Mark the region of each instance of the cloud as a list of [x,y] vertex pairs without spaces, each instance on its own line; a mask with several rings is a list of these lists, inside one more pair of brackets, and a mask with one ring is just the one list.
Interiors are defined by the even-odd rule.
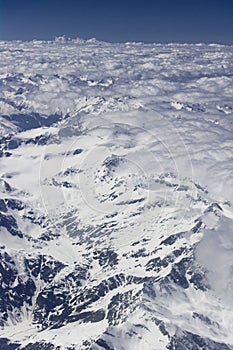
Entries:
[[222,217],[220,220],[219,227],[215,230],[206,230],[203,237],[196,250],[197,261],[203,265],[208,271],[207,276],[210,284],[215,293],[222,299],[223,303],[227,306],[231,306],[233,303],[233,220],[225,217]]

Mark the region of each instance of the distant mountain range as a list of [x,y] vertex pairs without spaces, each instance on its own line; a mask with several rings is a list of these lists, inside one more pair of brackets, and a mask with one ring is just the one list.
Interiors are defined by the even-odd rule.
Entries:
[[233,47],[218,45],[145,44],[139,43],[112,44],[90,40],[73,40],[0,42],[0,350],[199,350],[233,350],[233,201]]

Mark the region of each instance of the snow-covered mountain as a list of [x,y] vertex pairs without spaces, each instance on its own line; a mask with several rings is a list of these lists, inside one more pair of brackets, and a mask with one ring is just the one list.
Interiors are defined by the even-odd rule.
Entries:
[[90,40],[58,38],[54,41],[0,42],[0,257],[0,350],[165,350],[188,350],[233,350],[233,103],[233,47],[217,45],[144,44],[138,43],[112,44]]

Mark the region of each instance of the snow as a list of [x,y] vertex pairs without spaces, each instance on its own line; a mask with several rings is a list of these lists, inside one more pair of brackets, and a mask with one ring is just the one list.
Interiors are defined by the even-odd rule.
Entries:
[[[1,198],[17,198],[25,204],[23,211],[9,210],[8,214],[14,216],[25,237],[12,236],[5,227],[1,227],[1,246],[14,257],[21,275],[26,277],[20,257],[42,254],[66,266],[50,281],[43,283],[35,278],[38,288],[37,293],[58,284],[78,266],[85,267],[88,273],[87,279],[82,281],[83,292],[118,274],[149,279],[153,285],[149,293],[145,292],[149,282],[122,283],[99,300],[88,305],[84,311],[106,310],[104,319],[96,323],[77,321],[66,324],[59,329],[48,328],[39,332],[33,321],[33,309],[23,307],[20,322],[14,319],[17,309],[12,312],[13,322],[3,327],[1,336],[24,345],[41,340],[51,342],[65,350],[72,345],[81,350],[85,341],[92,343],[92,349],[100,349],[96,339],[104,339],[116,350],[146,349],[163,350],[169,343],[169,338],[185,331],[219,342],[233,346],[232,329],[232,272],[233,168],[232,163],[233,145],[232,62],[233,48],[219,45],[144,44],[140,43],[113,44],[89,40],[58,38],[54,41],[0,42],[0,129],[3,155],[0,159]],[[119,312],[119,324],[109,325],[106,313],[113,297],[131,291],[135,301],[135,309]],[[186,258],[193,263],[184,274],[190,285],[187,289],[171,280],[170,274]],[[202,290],[191,283],[189,274],[198,266],[204,270],[209,289]],[[118,261],[115,265],[101,265],[94,255],[109,249],[116,253]],[[22,143],[13,149],[8,143],[16,137]],[[45,234],[56,236],[50,240],[39,240]],[[169,243],[162,243],[173,235],[180,237]],[[69,286],[69,292],[75,296],[78,291]],[[4,178],[12,189],[8,194]],[[38,125],[33,124],[33,118],[40,120]],[[161,332],[160,322],[167,332]],[[155,259],[158,265],[152,266]],[[23,124],[24,117],[28,125]]]

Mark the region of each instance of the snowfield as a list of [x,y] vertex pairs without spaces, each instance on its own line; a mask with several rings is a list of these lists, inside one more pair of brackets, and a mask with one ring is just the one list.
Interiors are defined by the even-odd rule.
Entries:
[[67,39],[62,37],[52,41],[0,42],[0,350],[7,350],[154,350],[228,350],[233,349],[233,101],[233,47],[213,44],[151,44],[135,43],[111,44],[95,40]]

